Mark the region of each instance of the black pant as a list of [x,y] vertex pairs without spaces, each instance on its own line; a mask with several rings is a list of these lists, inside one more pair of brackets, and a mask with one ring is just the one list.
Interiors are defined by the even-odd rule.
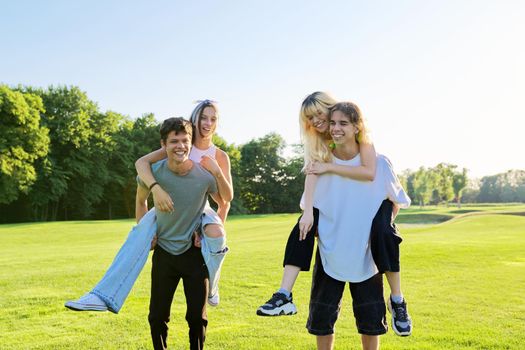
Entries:
[[189,328],[190,349],[203,349],[207,324],[206,303],[208,292],[208,273],[200,249],[193,246],[187,251],[180,255],[174,255],[170,254],[157,245],[152,260],[150,309],[148,317],[154,349],[167,349],[167,343],[168,323],[170,319],[170,310],[174,294],[180,280],[182,277],[187,306],[186,317]]
[[384,200],[381,205],[374,218],[372,223],[370,240],[371,252],[375,263],[380,273],[387,271],[394,272],[400,272],[400,263],[399,244],[403,241],[396,226],[392,221],[393,203],[389,200]]
[[319,211],[317,208],[313,208],[313,213],[314,221],[310,230],[307,234],[304,240],[300,241],[299,238],[300,233],[299,222],[302,216],[300,216],[296,224],[293,228],[289,236],[285,250],[283,266],[290,265],[297,266],[303,271],[309,271],[311,263],[315,240],[315,236],[317,232],[319,216]]

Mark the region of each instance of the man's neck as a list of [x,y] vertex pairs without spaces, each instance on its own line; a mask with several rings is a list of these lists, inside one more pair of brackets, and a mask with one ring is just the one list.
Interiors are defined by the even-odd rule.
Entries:
[[174,173],[181,176],[187,175],[189,173],[193,166],[193,162],[189,159],[188,159],[183,162],[179,163],[176,163],[178,162],[168,160],[168,168]]
[[356,143],[352,143],[350,144],[346,144],[336,145],[336,146],[333,152],[334,156],[342,160],[348,160],[352,159],[358,155],[359,153],[359,145]]

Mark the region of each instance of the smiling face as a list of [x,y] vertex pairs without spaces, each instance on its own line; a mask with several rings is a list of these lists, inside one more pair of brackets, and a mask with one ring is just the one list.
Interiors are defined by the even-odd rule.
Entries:
[[319,110],[314,114],[308,117],[309,122],[311,126],[315,129],[315,131],[321,134],[327,133],[329,125],[328,118],[328,114],[324,112]]
[[336,145],[351,144],[357,143],[356,138],[357,133],[358,135],[359,130],[356,125],[355,125],[350,121],[350,117],[343,113],[342,111],[337,110],[332,113],[330,121],[330,133],[334,142]]
[[329,110],[336,102],[331,96],[323,92],[314,92],[306,97],[301,104],[300,117],[301,133],[307,138],[312,138],[312,140],[320,136],[324,139],[328,136],[328,131],[329,127],[328,123],[329,117]]
[[203,138],[208,138],[212,137],[215,132],[217,125],[217,114],[215,109],[211,106],[206,106],[203,110],[198,123],[198,130],[199,130],[198,134]]
[[172,131],[167,135],[166,140],[162,140],[162,146],[165,147],[168,159],[168,161],[172,162],[176,164],[180,164],[188,160],[189,153],[191,149],[191,135],[182,131],[176,132],[177,131]]

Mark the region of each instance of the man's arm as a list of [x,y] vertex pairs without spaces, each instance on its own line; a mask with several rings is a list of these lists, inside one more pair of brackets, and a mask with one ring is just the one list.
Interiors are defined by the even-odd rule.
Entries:
[[149,190],[145,188],[138,184],[137,186],[136,197],[136,209],[135,211],[136,219],[137,224],[146,213],[147,213],[148,209],[147,199],[149,195]]

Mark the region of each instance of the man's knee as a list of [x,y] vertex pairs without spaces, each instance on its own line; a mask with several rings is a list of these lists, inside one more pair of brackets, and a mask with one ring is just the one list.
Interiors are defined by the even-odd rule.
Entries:
[[204,231],[204,232],[208,237],[213,238],[225,237],[225,231],[222,225],[216,224],[209,224],[205,226]]
[[201,313],[188,313],[186,316],[186,320],[190,329],[198,329],[203,327],[207,327],[208,321],[206,317]]
[[168,329],[168,324],[170,320],[169,314],[168,316],[164,316],[150,312],[148,316],[148,321],[152,330],[163,331]]

